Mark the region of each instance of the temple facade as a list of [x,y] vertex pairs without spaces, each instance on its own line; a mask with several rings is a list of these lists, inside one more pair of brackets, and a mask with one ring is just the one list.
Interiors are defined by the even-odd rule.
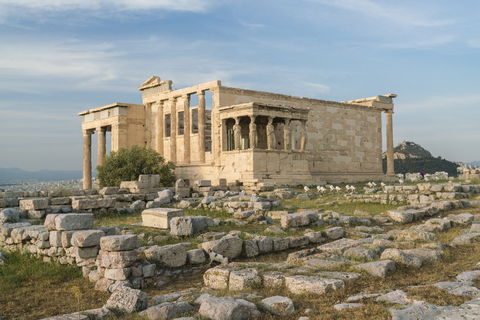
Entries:
[[[84,189],[90,189],[92,172],[91,157],[92,134],[97,133],[98,165],[102,165],[106,152],[106,132],[111,132],[111,150],[117,150],[121,147],[129,148],[134,145],[146,146],[154,149],[166,159],[175,163],[177,177],[190,180],[204,179],[208,180],[225,178],[228,182],[237,180],[249,184],[274,182],[278,184],[311,184],[323,182],[348,182],[385,179],[382,169],[382,113],[386,114],[387,177],[394,177],[393,156],[393,129],[392,118],[394,93],[344,102],[336,102],[221,86],[221,81],[215,81],[177,90],[172,90],[172,81],[151,77],[138,88],[142,93],[143,104],[116,103],[78,113],[82,116]],[[211,105],[206,105],[206,91],[211,95]],[[190,105],[194,95],[198,105]]]

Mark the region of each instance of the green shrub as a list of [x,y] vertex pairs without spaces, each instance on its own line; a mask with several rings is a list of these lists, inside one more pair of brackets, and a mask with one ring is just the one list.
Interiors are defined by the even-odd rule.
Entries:
[[134,145],[131,149],[121,148],[117,151],[112,151],[106,156],[102,165],[96,168],[100,188],[111,186],[115,186],[119,187],[122,181],[138,181],[139,175],[146,174],[159,174],[161,177],[160,186],[172,186],[175,181],[175,172],[174,174],[175,165],[171,162],[166,162],[164,158],[153,149]]

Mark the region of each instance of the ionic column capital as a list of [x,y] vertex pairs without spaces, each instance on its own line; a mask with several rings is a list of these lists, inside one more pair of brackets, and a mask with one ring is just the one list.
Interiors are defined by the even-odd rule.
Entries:
[[200,96],[204,96],[205,95],[205,91],[203,90],[199,90],[198,92],[197,90],[197,95]]

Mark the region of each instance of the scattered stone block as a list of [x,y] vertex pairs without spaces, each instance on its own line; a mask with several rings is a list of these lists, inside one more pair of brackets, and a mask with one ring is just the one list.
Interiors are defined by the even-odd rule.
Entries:
[[361,264],[356,265],[354,268],[358,270],[364,270],[370,275],[378,277],[383,277],[383,278],[387,276],[395,271],[395,261],[391,260],[384,260],[380,261],[377,261]]
[[150,227],[166,229],[170,228],[170,222],[173,217],[179,217],[184,215],[183,209],[163,208],[153,208],[142,211],[142,216],[143,226]]
[[230,272],[229,281],[229,290],[234,291],[244,291],[250,289],[258,288],[261,284],[262,280],[257,270],[253,268],[247,268],[240,270],[235,270]]
[[331,240],[335,240],[339,239],[343,237],[344,231],[342,227],[336,227],[332,228],[329,228],[324,230],[326,237]]
[[137,235],[114,235],[110,236],[105,236],[100,239],[100,246],[103,251],[111,252],[120,251],[130,251],[136,249],[140,246],[140,242]]
[[49,199],[47,198],[32,198],[34,199],[30,199],[20,200],[19,203],[20,209],[23,210],[27,211],[32,210],[40,210],[47,209],[49,205]]
[[265,272],[263,276],[263,283],[264,287],[269,288],[276,288],[281,287],[284,285],[285,281],[285,277],[283,273],[274,271],[272,272]]
[[131,272],[131,268],[121,268],[119,269],[106,269],[105,272],[104,276],[105,278],[113,280],[118,281],[126,280],[130,274]]
[[343,239],[338,240],[322,245],[316,248],[321,252],[330,253],[335,254],[342,255],[345,250],[352,247],[356,247],[360,246],[360,242],[356,240],[343,238]]
[[259,255],[258,241],[256,239],[253,239],[249,240],[244,240],[243,245],[243,251],[245,256],[247,257],[251,257]]
[[380,258],[380,259],[385,260],[392,260],[398,263],[413,267],[418,268],[422,266],[422,261],[418,258],[412,255],[407,254],[400,250],[396,249],[386,249],[382,254]]
[[261,314],[255,304],[241,299],[237,299],[229,297],[216,297],[208,295],[208,297],[203,297],[198,313],[205,317],[215,320],[251,320],[259,318]]
[[104,236],[105,235],[103,231],[99,230],[86,230],[84,231],[78,231],[74,232],[72,236],[71,241],[72,246],[81,247],[89,247],[96,246],[100,244],[100,238]]
[[123,286],[119,288],[111,295],[106,304],[105,307],[110,308],[116,308],[121,310],[127,313],[139,312],[145,310],[148,306],[148,294],[139,290]]
[[474,243],[478,243],[480,240],[480,233],[471,233],[469,234],[461,235],[455,238],[451,243],[453,245],[459,246],[464,245],[468,245]]
[[206,286],[212,289],[221,290],[228,288],[229,284],[228,284],[230,276],[230,272],[233,271],[231,267],[221,265],[216,267],[208,269],[203,276],[205,286]]
[[441,256],[437,251],[430,249],[406,249],[408,250],[403,250],[404,253],[414,256],[418,258],[423,262],[428,261],[428,262],[441,261]]
[[88,213],[82,214],[70,213],[72,214],[64,214],[56,215],[55,219],[55,227],[57,231],[82,230],[91,229],[94,224],[93,214]]
[[338,311],[342,311],[348,309],[358,308],[363,306],[363,304],[359,303],[342,303],[332,306]]
[[289,247],[289,239],[287,238],[271,238],[271,239],[273,242],[273,251],[278,252],[276,251],[280,251],[287,250]]
[[243,240],[237,236],[226,235],[219,240],[217,240],[201,243],[199,246],[200,247],[207,252],[211,251],[226,257],[231,260],[236,258],[240,256],[242,252]]
[[137,251],[134,250],[130,251],[108,252],[103,252],[103,249],[98,256],[98,260],[100,260],[100,266],[104,268],[123,268],[131,266],[136,261],[137,257]]
[[304,276],[298,275],[296,276],[289,276],[285,277],[285,281],[287,289],[292,293],[297,294],[306,294],[310,293],[319,295],[333,291],[338,290],[346,286],[342,280],[334,279],[328,279],[319,277],[311,276]]
[[187,259],[187,255],[185,247],[183,244],[174,244],[160,247],[158,246],[154,246],[144,251],[145,255],[147,259],[153,259],[163,264],[168,267],[178,267],[182,266],[186,263]]
[[414,217],[414,214],[411,212],[400,210],[389,210],[387,213],[392,220],[398,222],[402,224],[408,223],[413,221]]
[[292,300],[287,297],[278,296],[274,296],[261,300],[261,305],[267,310],[276,315],[286,315],[291,313],[294,312],[294,305]]
[[204,251],[201,249],[195,249],[187,251],[187,255],[188,261],[190,264],[202,264],[206,262],[206,259]]
[[152,320],[165,319],[174,319],[172,318],[181,319],[175,317],[185,313],[193,310],[195,308],[186,302],[182,302],[176,301],[174,302],[166,302],[150,307],[144,311],[139,313],[140,316],[144,316],[148,319]]
[[10,223],[17,223],[20,219],[20,215],[18,210],[11,208],[4,208],[0,213],[0,226],[1,224]]

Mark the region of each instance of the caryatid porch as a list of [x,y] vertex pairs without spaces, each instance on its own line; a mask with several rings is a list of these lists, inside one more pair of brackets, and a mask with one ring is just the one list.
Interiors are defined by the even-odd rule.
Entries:
[[233,172],[228,173],[231,178],[244,180],[282,177],[287,179],[295,175],[295,180],[302,179],[311,179],[308,163],[308,153],[306,149],[307,135],[307,125],[309,109],[297,108],[290,106],[268,104],[252,102],[224,107],[218,109],[222,132],[222,167],[227,168],[232,168]]

